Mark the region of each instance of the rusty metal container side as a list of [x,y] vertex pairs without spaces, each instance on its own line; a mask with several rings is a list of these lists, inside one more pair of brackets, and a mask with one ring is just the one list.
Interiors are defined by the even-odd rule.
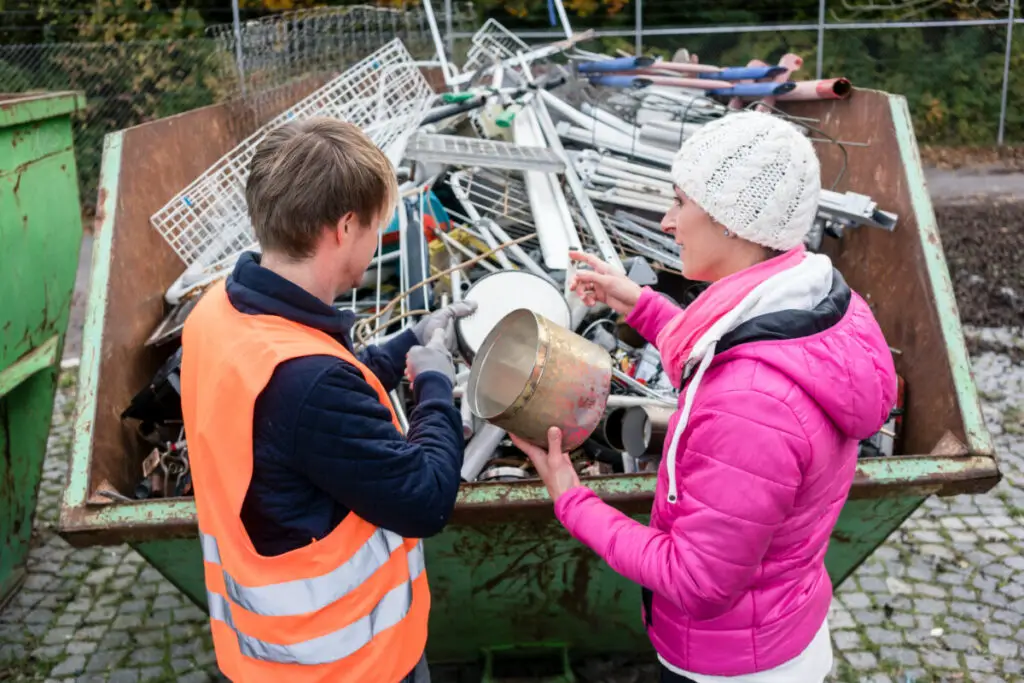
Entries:
[[[1000,478],[971,375],[954,299],[904,98],[862,89],[848,100],[792,105],[791,110],[817,118],[822,130],[841,139],[869,142],[870,148],[849,148],[848,170],[838,187],[872,195],[882,208],[899,213],[900,225],[893,234],[865,228],[850,231],[832,254],[854,288],[865,294],[897,354],[897,368],[907,379],[905,456],[861,461],[850,497],[837,526],[826,562],[834,582],[843,581],[928,495],[984,491]],[[101,179],[101,217],[96,238],[70,477],[61,512],[61,533],[75,545],[128,542],[202,607],[206,604],[193,501],[184,499],[94,505],[87,502],[102,482],[128,494],[140,470],[143,449],[118,419],[119,411],[156,370],[162,358],[141,345],[162,315],[162,294],[182,267],[148,224],[148,215],[241,138],[229,135],[230,108],[218,105],[109,135]],[[431,618],[430,656],[437,660],[470,660],[486,647],[562,642],[579,654],[644,650],[648,647],[639,618],[639,588],[618,576],[556,524],[544,486],[538,482],[464,484],[449,528],[425,543],[435,605]],[[597,477],[586,481],[606,502],[643,521],[651,509],[656,478],[651,474]],[[819,146],[826,187],[837,174],[842,160],[838,149]]]
[[0,605],[22,580],[31,540],[32,524],[50,425],[59,366],[69,316],[82,233],[81,216],[70,115],[86,105],[80,93],[62,92],[31,95],[0,95],[0,333]]

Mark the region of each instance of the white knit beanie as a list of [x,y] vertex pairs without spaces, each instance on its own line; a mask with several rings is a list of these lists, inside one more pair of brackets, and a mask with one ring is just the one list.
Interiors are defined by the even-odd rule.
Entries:
[[776,250],[789,250],[799,245],[811,228],[817,212],[820,190],[820,166],[812,144],[794,125],[783,119],[769,114],[745,111],[726,115],[701,127],[699,131],[684,141],[672,165],[671,175],[675,184],[715,220],[740,238]]

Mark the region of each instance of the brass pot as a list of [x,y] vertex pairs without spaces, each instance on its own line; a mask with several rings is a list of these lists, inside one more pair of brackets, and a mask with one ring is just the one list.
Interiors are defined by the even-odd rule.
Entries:
[[506,316],[495,326],[482,343],[472,368],[466,392],[466,398],[474,414],[487,421],[538,446],[547,447],[547,430],[554,425],[562,430],[564,451],[570,451],[581,445],[595,431],[603,416],[610,391],[613,366],[609,354],[599,346],[527,309],[517,309]]

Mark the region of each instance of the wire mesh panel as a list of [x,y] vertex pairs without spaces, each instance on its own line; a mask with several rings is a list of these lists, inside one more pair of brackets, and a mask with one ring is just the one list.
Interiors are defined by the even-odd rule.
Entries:
[[495,62],[516,56],[520,51],[524,52],[530,49],[528,44],[507,29],[499,22],[492,18],[487,20],[484,24],[474,35],[472,39],[472,46],[468,53],[466,62],[463,68],[465,72],[474,71],[487,67]]
[[433,92],[402,42],[397,38],[352,67],[326,85],[276,117],[228,153],[151,217],[151,222],[187,266],[209,266],[248,247],[254,239],[246,210],[244,190],[251,160],[257,146],[270,131],[289,121],[323,116],[345,120],[357,125],[383,150],[412,132],[433,98]]

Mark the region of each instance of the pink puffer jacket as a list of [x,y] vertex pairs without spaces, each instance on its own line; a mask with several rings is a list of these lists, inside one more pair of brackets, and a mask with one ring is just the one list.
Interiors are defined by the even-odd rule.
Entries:
[[[806,648],[826,618],[833,589],[823,564],[829,537],[852,484],[860,440],[875,434],[885,421],[895,401],[896,379],[891,353],[866,303],[835,273],[818,297],[795,292],[790,310],[784,303],[765,313],[754,310],[736,320],[689,383],[698,383],[674,458],[667,438],[650,525],[644,526],[604,503],[586,487],[574,488],[557,500],[556,515],[570,532],[606,560],[613,569],[645,588],[643,617],[655,649],[670,664],[685,671],[717,676],[737,676],[771,669],[794,658]],[[675,305],[648,289],[627,321],[653,344],[663,327],[681,312]],[[671,436],[681,415],[677,410],[668,428]],[[668,471],[674,461],[673,484]]]

